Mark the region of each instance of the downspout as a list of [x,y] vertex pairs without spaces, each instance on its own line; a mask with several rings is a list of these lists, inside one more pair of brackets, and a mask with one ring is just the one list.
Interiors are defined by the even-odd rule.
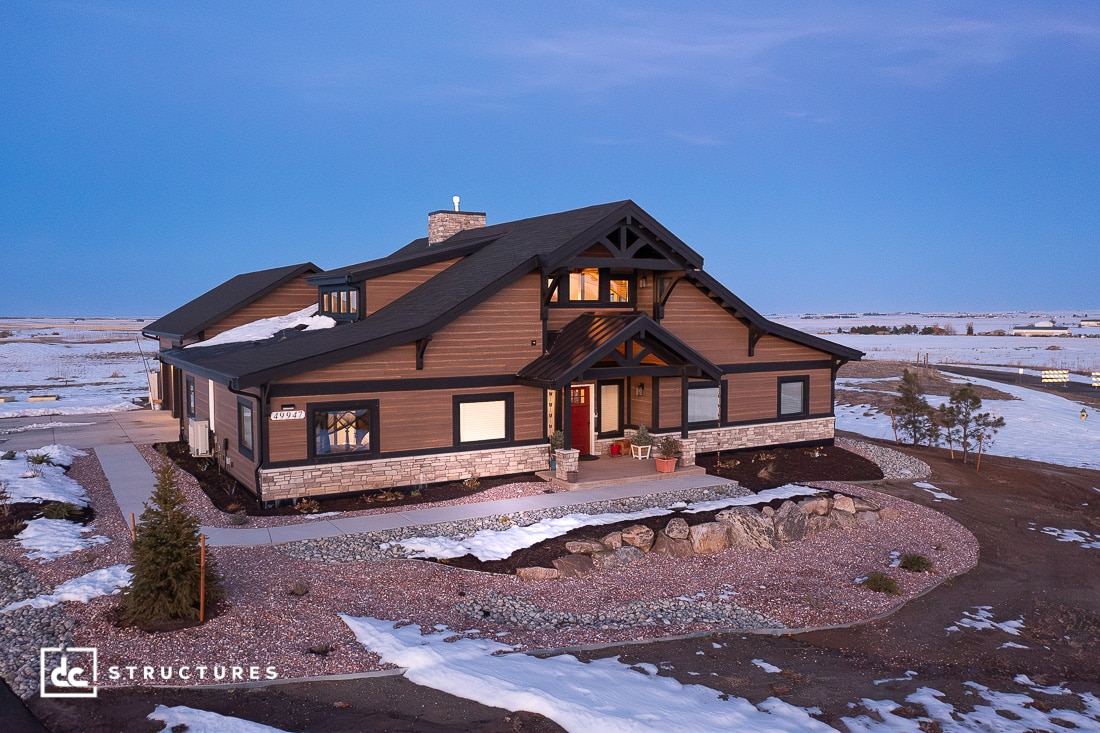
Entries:
[[267,401],[269,386],[266,382],[260,385],[261,395],[257,396],[234,388],[231,380],[226,386],[231,393],[257,402],[257,413],[260,418],[259,430],[255,431],[256,439],[256,445],[255,452],[259,457],[254,470],[254,476],[257,498],[259,502],[263,502],[262,495],[261,472],[265,463],[265,453],[267,433],[267,421],[264,414],[264,406]]

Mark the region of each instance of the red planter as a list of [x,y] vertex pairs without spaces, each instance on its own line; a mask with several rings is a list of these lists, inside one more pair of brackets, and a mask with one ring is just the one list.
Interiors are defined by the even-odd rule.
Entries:
[[656,468],[658,472],[667,473],[674,472],[676,467],[677,461],[676,457],[665,458],[661,457],[656,457],[655,459]]

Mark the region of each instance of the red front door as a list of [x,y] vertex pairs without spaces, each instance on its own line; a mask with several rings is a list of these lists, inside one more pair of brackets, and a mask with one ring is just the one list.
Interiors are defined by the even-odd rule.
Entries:
[[590,441],[591,435],[590,408],[591,388],[587,386],[571,387],[571,448],[579,450],[583,456],[591,453]]

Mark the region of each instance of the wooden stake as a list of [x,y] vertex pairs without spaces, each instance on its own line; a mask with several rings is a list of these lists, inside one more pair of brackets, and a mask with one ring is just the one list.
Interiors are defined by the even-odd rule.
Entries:
[[980,466],[982,453],[983,439],[983,435],[979,433],[978,439],[979,449],[976,466],[976,472],[980,472]]
[[205,608],[205,535],[201,533],[200,538],[200,597],[199,618],[200,624],[204,622]]
[[895,438],[895,444],[900,444],[899,442],[895,420],[895,416],[893,410],[890,410],[889,413],[891,419],[891,423]]
[[130,512],[132,543],[136,541],[136,525],[135,516],[134,512]]

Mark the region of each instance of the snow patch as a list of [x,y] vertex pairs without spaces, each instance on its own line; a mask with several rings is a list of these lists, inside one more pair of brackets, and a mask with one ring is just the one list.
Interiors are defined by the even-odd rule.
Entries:
[[444,644],[445,631],[422,636],[417,624],[394,628],[394,622],[340,615],[365,648],[380,655],[382,662],[407,668],[404,676],[412,682],[495,707],[533,712],[546,716],[569,731],[599,731],[603,733],[674,730],[683,733],[731,730],[792,732],[835,730],[810,716],[809,711],[773,697],[755,705],[742,698],[719,694],[717,690],[696,684],[685,685],[672,678],[642,673],[612,657],[585,663],[568,654],[543,659],[511,652],[511,647],[490,640],[465,638]]
[[914,486],[922,489],[933,495],[935,502],[942,500],[959,501],[958,497],[955,497],[942,491],[937,487],[930,483],[926,482],[914,482]]
[[17,427],[0,429],[0,435],[14,434],[19,433],[40,430],[69,427],[78,427],[96,424],[92,422],[48,422],[46,423],[35,423]]
[[1061,529],[1053,527],[1043,527],[1040,531],[1045,534],[1055,537],[1060,542],[1074,542],[1081,543],[1083,548],[1100,549],[1100,535],[1094,535],[1084,530],[1068,529]]
[[276,316],[247,323],[219,334],[207,340],[186,346],[185,348],[197,348],[224,344],[262,341],[272,337],[281,331],[292,329],[309,331],[327,329],[336,326],[336,321],[330,317],[317,315],[317,306],[311,305],[298,311],[282,316]]
[[25,529],[15,537],[23,548],[30,551],[26,557],[45,562],[97,545],[111,541],[107,536],[98,535],[84,538],[83,534],[93,531],[93,527],[86,527],[72,521],[61,519],[38,518],[27,522]]
[[767,673],[780,673],[782,669],[761,659],[752,659],[752,663],[760,668]]
[[965,611],[963,614],[964,618],[956,622],[954,626],[945,628],[947,632],[960,631],[959,626],[978,630],[998,629],[1017,637],[1023,627],[1023,617],[1013,620],[1000,622],[994,621],[991,611],[992,606],[974,606],[975,612]]
[[281,729],[237,718],[183,706],[167,706],[158,704],[153,712],[146,717],[150,720],[155,720],[165,722],[165,730],[185,730],[191,733],[286,733]]
[[[0,481],[5,482],[13,503],[25,502],[34,503],[52,501],[66,502],[79,506],[87,506],[88,502],[83,487],[66,475],[64,467],[70,465],[74,457],[88,454],[68,446],[50,445],[43,448],[17,453],[13,460],[0,460]],[[27,463],[27,456],[46,455],[56,465]]]
[[34,598],[14,602],[0,609],[0,613],[7,613],[26,606],[37,608],[45,608],[65,601],[86,602],[99,596],[115,594],[123,587],[129,584],[131,576],[128,565],[119,564],[91,572],[57,586],[53,593],[40,595]]

